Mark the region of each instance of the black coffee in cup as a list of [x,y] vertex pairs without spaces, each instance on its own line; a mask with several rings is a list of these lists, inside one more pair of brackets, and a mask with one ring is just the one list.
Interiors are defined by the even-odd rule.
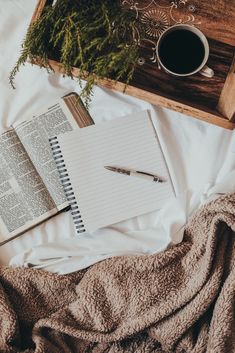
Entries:
[[192,31],[186,29],[176,28],[172,31],[170,31],[163,36],[160,41],[158,51],[159,59],[166,69],[173,73],[178,74],[188,74],[193,72],[198,69],[203,62],[205,55],[205,48],[203,43],[199,36]]

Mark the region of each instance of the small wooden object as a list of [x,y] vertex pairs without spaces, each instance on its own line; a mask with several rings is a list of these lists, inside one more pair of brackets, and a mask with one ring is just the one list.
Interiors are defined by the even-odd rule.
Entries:
[[[141,45],[141,56],[132,81],[126,88],[124,82],[115,82],[110,78],[99,81],[99,85],[120,91],[125,89],[125,93],[147,101],[153,104],[168,108],[228,129],[235,129],[235,0],[204,0],[176,0],[172,1],[164,0],[141,0],[137,2],[133,0],[120,1],[127,8],[136,12],[137,24],[139,20],[146,25],[146,38]],[[180,78],[171,76],[158,68],[156,60],[156,45],[158,37],[164,29],[177,23],[187,23],[196,26],[207,36],[210,48],[210,54],[208,62],[208,66],[214,70],[215,74],[213,78],[205,78],[198,73],[192,76]],[[39,0],[32,19],[33,22],[39,17],[45,5],[49,0]],[[50,65],[57,72],[64,73],[59,61],[51,60]],[[77,77],[80,68],[74,68],[73,75]]]

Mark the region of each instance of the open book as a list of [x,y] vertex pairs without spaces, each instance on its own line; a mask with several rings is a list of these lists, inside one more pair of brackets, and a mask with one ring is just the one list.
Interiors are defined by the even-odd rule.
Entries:
[[92,119],[75,93],[71,93],[55,102],[49,107],[38,113],[32,118],[18,122],[12,126],[12,128],[0,135],[0,245],[1,245],[68,207],[68,203],[65,196],[59,177],[55,162],[51,150],[49,142],[49,138],[56,135],[61,135],[69,131],[75,130],[85,126],[93,124]]

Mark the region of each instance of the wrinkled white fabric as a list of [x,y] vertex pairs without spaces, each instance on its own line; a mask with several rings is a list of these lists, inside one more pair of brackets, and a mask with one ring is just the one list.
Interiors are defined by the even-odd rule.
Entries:
[[222,194],[235,191],[235,169],[219,183],[213,186],[207,185],[205,190],[186,191],[170,202],[155,215],[155,222],[145,230],[137,230],[122,232],[115,228],[103,229],[91,234],[82,235],[78,238],[74,239],[64,240],[57,242],[39,245],[22,254],[18,255],[11,260],[11,265],[16,266],[20,266],[42,268],[52,272],[63,274],[71,272],[85,268],[101,260],[115,256],[123,255],[152,254],[160,251],[164,249],[170,244],[176,244],[182,241],[183,238],[184,226],[189,216],[200,206],[204,203]]
[[[179,242],[182,237],[183,226],[192,212],[202,203],[220,193],[234,191],[234,174],[230,174],[235,170],[235,133],[159,107],[155,107],[145,102],[123,94],[96,87],[90,109],[91,114],[96,123],[126,115],[145,109],[149,109],[153,118],[176,191],[177,199],[158,212],[154,212],[131,219],[82,237],[74,238],[74,230],[72,220],[68,212],[60,214],[5,245],[0,248],[0,264],[8,264],[11,258],[11,265],[26,265],[30,263],[58,273],[67,273],[87,266],[108,257],[124,254],[135,254],[150,253],[162,250],[172,242]],[[5,131],[15,120],[29,117],[44,106],[48,105],[57,98],[72,91],[80,91],[77,82],[56,74],[50,75],[43,69],[27,64],[22,68],[16,78],[16,90],[12,90],[8,82],[9,73],[19,54],[21,41],[25,34],[31,16],[38,0],[0,0],[0,42],[1,46],[0,57],[0,130]]]

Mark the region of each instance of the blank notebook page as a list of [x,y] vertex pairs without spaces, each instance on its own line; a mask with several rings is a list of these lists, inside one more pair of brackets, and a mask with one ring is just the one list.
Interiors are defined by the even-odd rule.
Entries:
[[[86,231],[90,232],[102,227],[161,208],[174,194],[173,188],[170,177],[154,127],[147,110],[133,115],[91,126],[71,132],[58,137],[59,144],[81,216]],[[112,172],[104,168],[104,166],[112,166],[143,171],[149,173],[156,174],[167,181],[163,183],[158,183]]]

